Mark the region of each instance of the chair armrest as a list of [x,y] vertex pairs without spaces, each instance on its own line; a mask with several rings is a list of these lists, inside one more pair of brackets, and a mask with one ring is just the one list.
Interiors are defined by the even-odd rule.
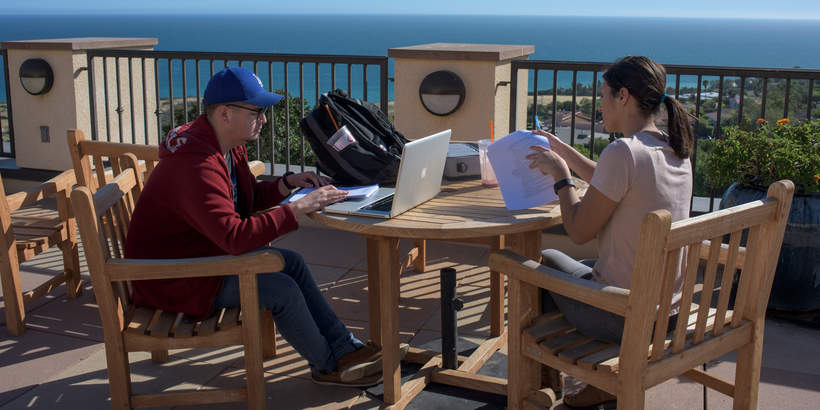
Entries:
[[[746,247],[738,247],[738,254],[736,260],[736,269],[741,269],[745,266]],[[704,260],[708,260],[711,242],[710,240],[704,240],[701,244],[700,250],[700,254],[699,258]],[[724,265],[727,263],[728,253],[728,244],[721,244],[720,253],[718,263]]]
[[562,295],[619,315],[625,316],[628,299],[630,294],[629,290],[588,280],[576,278],[566,273],[548,267],[508,250],[502,250],[491,253],[489,260],[489,266],[491,270],[506,274],[513,278]]
[[54,177],[35,186],[14,194],[7,196],[7,200],[10,211],[14,211],[20,209],[21,207],[33,204],[43,199],[53,196],[57,193],[63,191],[68,197],[70,189],[76,184],[75,174],[73,170],[66,170]]
[[281,271],[284,267],[284,260],[278,251],[271,249],[263,249],[236,256],[229,255],[210,257],[171,259],[135,259],[113,258],[106,262],[105,271],[111,281],[166,279],[172,279],[234,275],[243,275]]
[[256,160],[254,161],[249,161],[248,164],[251,172],[255,178],[260,176],[261,175],[265,172],[265,166],[263,162]]

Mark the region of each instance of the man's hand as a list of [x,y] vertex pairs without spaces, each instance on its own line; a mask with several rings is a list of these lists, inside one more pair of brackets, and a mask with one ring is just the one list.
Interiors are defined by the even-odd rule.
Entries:
[[333,185],[325,185],[312,192],[308,193],[305,197],[295,201],[290,204],[293,211],[296,215],[310,213],[320,210],[326,206],[342,200],[347,196],[348,192],[336,189]]
[[315,172],[310,171],[296,174],[292,174],[287,177],[288,181],[287,181],[291,186],[302,187],[316,187],[316,188],[328,185],[330,183],[330,179],[326,177],[317,175]]

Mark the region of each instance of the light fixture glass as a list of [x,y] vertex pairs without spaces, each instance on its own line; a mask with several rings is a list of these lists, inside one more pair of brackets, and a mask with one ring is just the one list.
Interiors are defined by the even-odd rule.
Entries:
[[422,104],[429,113],[439,116],[445,116],[453,113],[460,107],[464,100],[465,96],[465,87],[463,82],[459,76],[453,72],[442,70],[431,73],[424,78],[419,88],[419,94]]
[[20,66],[19,75],[22,87],[29,93],[33,95],[41,95],[47,93],[53,85],[54,74],[50,66],[45,60],[38,58],[25,60]]

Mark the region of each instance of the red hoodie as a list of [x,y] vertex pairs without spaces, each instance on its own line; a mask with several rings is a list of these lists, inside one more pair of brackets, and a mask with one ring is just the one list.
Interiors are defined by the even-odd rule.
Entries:
[[[239,255],[266,245],[275,238],[296,229],[298,224],[290,206],[285,205],[259,215],[250,216],[253,212],[274,206],[284,199],[278,189],[278,180],[270,182],[257,182],[253,177],[248,166],[245,146],[239,146],[231,150],[238,186],[238,214],[234,208],[232,184],[215,133],[204,114],[194,121],[174,129],[160,146],[160,160],[146,184],[134,211],[127,235],[125,253],[126,258],[147,259],[205,257],[229,254]],[[222,277],[195,278],[139,281],[133,282],[133,299],[136,306],[148,306],[174,312],[180,312],[197,319],[206,317],[221,286]]]

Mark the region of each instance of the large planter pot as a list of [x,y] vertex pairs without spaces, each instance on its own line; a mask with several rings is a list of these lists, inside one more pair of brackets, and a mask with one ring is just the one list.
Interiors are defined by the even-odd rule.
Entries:
[[[801,312],[816,310],[820,310],[820,194],[812,195],[794,195],[769,301],[769,308],[781,310]],[[744,186],[736,183],[731,185],[724,194],[721,203],[721,209],[765,198],[766,193],[764,188]]]

